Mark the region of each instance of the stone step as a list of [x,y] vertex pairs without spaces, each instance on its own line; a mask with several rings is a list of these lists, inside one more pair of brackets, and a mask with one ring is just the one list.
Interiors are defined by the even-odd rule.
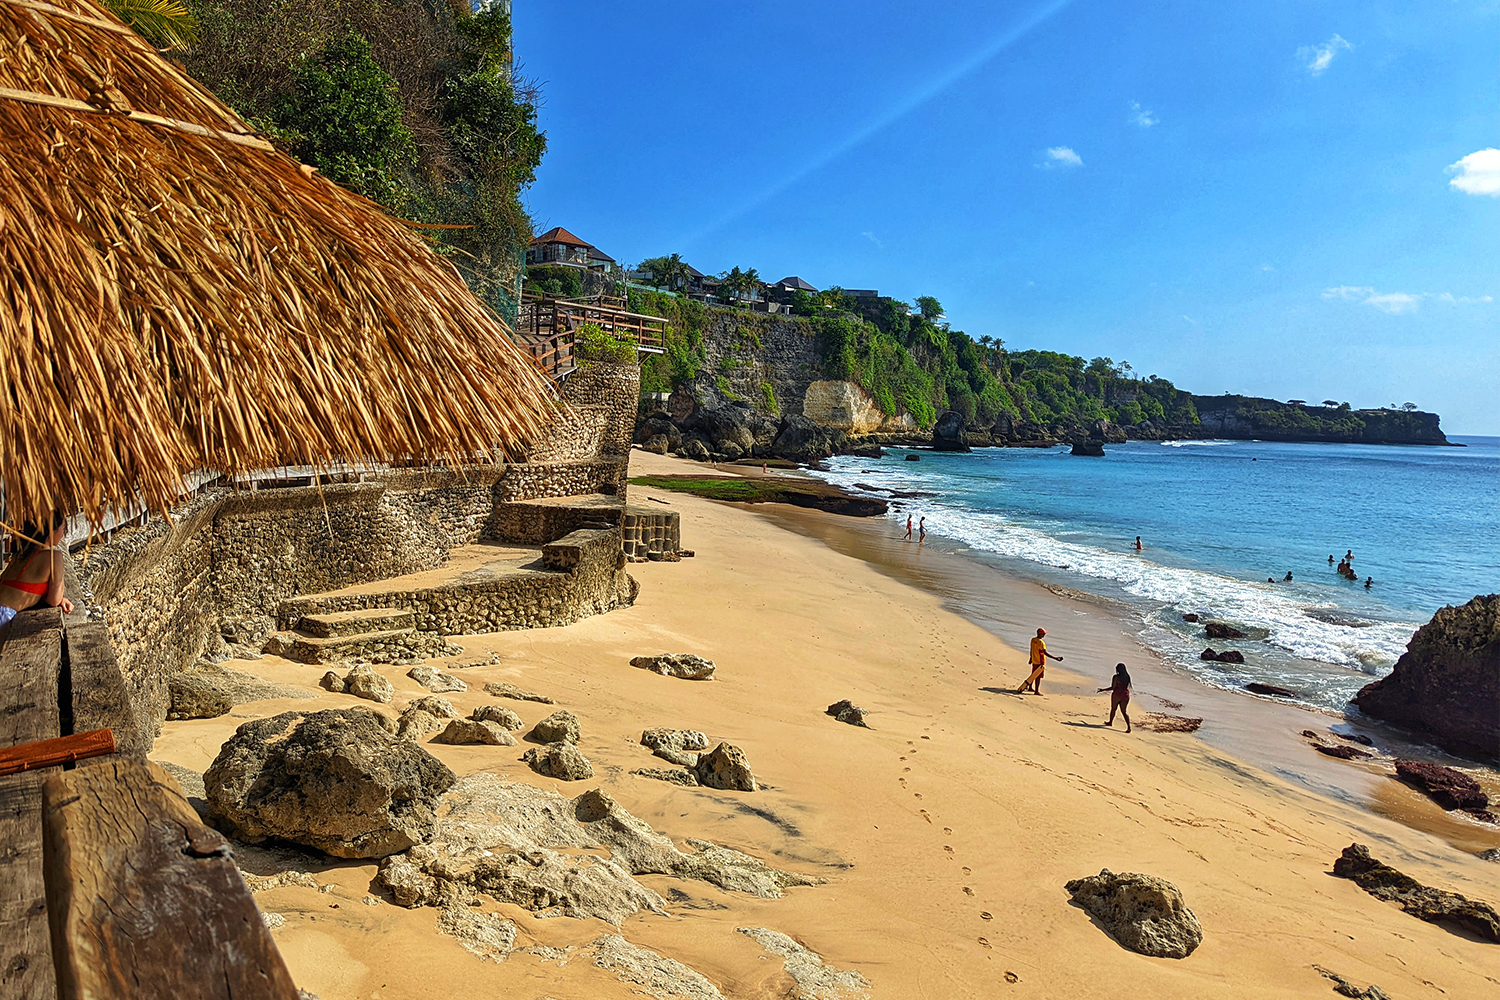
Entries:
[[414,616],[410,611],[393,608],[376,608],[303,615],[297,623],[297,631],[311,637],[330,638],[396,630],[411,630],[414,626]]
[[410,651],[417,635],[415,628],[404,628],[367,632],[358,634],[327,637],[310,636],[298,633],[282,633],[291,639],[282,655],[290,659],[305,663],[326,663],[350,659],[379,659],[382,654]]

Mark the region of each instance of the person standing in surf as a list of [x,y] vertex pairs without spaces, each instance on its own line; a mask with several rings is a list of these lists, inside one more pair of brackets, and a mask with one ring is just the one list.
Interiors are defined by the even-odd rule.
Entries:
[[906,525],[905,541],[909,541],[912,539],[913,527],[913,516],[909,514]]
[[1127,728],[1127,733],[1131,733],[1131,723],[1128,716],[1128,704],[1131,694],[1131,679],[1125,664],[1119,662],[1110,686],[1098,689],[1101,693],[1107,691],[1111,692],[1111,707],[1109,719],[1107,725],[1112,727],[1117,709],[1121,715]]
[[1044,639],[1047,633],[1044,628],[1038,628],[1036,635],[1030,640],[1029,661],[1032,668],[1031,672],[1025,681],[1017,690],[1018,694],[1024,693],[1029,686],[1034,694],[1040,695],[1040,681],[1044,675],[1047,657],[1061,662],[1064,657],[1048,653]]

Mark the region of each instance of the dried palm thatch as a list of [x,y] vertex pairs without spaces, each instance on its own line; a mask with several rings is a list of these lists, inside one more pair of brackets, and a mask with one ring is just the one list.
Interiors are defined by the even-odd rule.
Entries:
[[402,224],[257,139],[245,123],[91,0],[0,0],[0,362],[8,393],[0,412],[0,468],[9,523],[54,510],[81,511],[97,525],[107,510],[137,502],[165,512],[189,469],[235,473],[276,465],[416,457],[460,461],[533,438],[554,410],[552,387],[447,264]]

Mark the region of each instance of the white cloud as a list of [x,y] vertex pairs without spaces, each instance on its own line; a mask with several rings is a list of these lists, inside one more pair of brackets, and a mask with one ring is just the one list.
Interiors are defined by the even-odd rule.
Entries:
[[884,244],[872,231],[866,231],[859,234],[863,237],[867,239],[879,248],[884,248]]
[[1260,270],[1263,272],[1275,272],[1276,270],[1275,266],[1271,264],[1267,263],[1260,266]]
[[1047,159],[1041,165],[1046,168],[1072,168],[1084,166],[1081,158],[1072,148],[1064,146],[1051,147],[1046,150]]
[[1131,122],[1143,128],[1149,128],[1159,123],[1159,118],[1155,117],[1152,111],[1144,108],[1136,101],[1130,101],[1131,114],[1130,118]]
[[1329,66],[1340,51],[1352,50],[1353,45],[1335,33],[1326,43],[1314,46],[1304,46],[1298,49],[1297,55],[1303,62],[1309,73],[1314,76],[1321,75]]
[[1437,301],[1449,304],[1481,304],[1493,302],[1493,297],[1488,295],[1474,297],[1466,296],[1456,296],[1451,293],[1412,293],[1398,292],[1382,293],[1369,286],[1349,286],[1345,285],[1326,289],[1321,296],[1326,300],[1337,300],[1369,305],[1393,315],[1408,314],[1418,310],[1423,301]]
[[1467,155],[1447,168],[1447,172],[1456,175],[1448,182],[1451,188],[1473,195],[1487,195],[1500,198],[1500,149],[1488,148]]

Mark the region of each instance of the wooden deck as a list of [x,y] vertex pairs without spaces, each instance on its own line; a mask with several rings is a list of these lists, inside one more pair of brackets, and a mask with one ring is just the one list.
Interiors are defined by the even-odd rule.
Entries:
[[0,777],[0,1000],[120,1000],[155,997],[296,1000],[297,990],[230,855],[228,842],[200,822],[172,778],[145,758],[151,733],[137,721],[104,626],[53,608],[24,612],[0,634],[0,748],[105,728],[113,731],[118,751],[114,755]]
[[574,344],[577,330],[586,323],[593,323],[620,340],[634,343],[637,353],[663,353],[667,321],[660,317],[628,312],[619,300],[577,300],[528,297],[520,304],[515,331],[517,342],[551,378],[560,379],[576,367]]

